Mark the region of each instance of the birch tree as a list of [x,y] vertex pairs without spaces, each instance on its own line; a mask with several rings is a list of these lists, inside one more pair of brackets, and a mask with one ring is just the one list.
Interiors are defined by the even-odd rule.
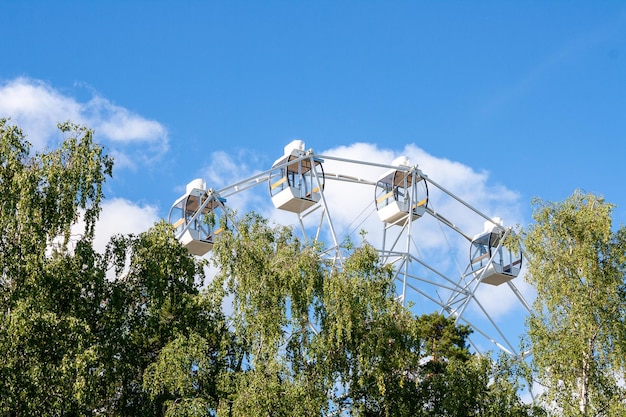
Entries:
[[555,404],[558,415],[571,416],[596,416],[623,415],[626,411],[625,393],[623,386],[626,357],[626,289],[624,279],[626,263],[626,228],[613,226],[611,217],[613,206],[595,195],[578,191],[561,203],[535,200],[534,223],[525,231],[524,242],[529,258],[527,279],[537,290],[533,313],[529,320],[529,337],[532,344],[533,358],[539,373],[539,381],[546,386],[545,399],[547,404]]

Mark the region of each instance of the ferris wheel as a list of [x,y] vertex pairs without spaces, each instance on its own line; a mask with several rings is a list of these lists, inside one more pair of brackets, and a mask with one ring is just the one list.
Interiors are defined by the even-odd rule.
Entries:
[[[518,357],[518,338],[524,315],[532,310],[517,285],[523,262],[521,248],[506,244],[513,231],[511,227],[505,227],[501,219],[484,213],[430,178],[406,157],[398,157],[389,164],[384,164],[319,154],[307,149],[302,141],[296,139],[286,146],[283,153],[270,168],[217,190],[207,187],[203,179],[192,180],[187,186],[185,194],[176,200],[169,213],[168,219],[175,229],[176,236],[191,254],[203,256],[210,252],[225,223],[219,219],[231,216],[228,200],[240,193],[260,192],[270,199],[281,220],[295,224],[306,241],[324,242],[322,255],[340,267],[343,263],[345,242],[360,234],[377,249],[382,263],[394,265],[397,300],[419,313],[439,311],[472,328],[471,344],[478,352],[500,350]],[[515,316],[516,327],[509,317],[503,322],[493,310],[499,302],[516,303],[522,313]]]

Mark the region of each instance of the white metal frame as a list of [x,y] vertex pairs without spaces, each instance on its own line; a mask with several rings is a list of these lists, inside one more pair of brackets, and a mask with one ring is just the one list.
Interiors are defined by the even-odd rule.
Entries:
[[[457,276],[451,276],[420,257],[417,242],[416,225],[422,219],[407,215],[404,219],[400,219],[393,224],[380,223],[383,228],[382,243],[378,249],[382,263],[395,265],[395,280],[398,284],[398,300],[403,303],[412,302],[420,298],[443,313],[455,317],[458,322],[471,326],[475,333],[483,337],[500,350],[512,355],[523,357],[526,353],[519,353],[509,336],[500,327],[477,297],[477,292],[481,285],[481,274],[474,274],[467,256],[467,267]],[[271,172],[309,157],[311,166],[318,160],[339,162],[342,166],[364,166],[378,169],[383,168],[403,171],[412,176],[412,187],[417,186],[421,177],[425,180],[430,191],[436,191],[442,195],[455,201],[475,215],[478,222],[493,221],[491,217],[477,209],[421,172],[416,166],[396,166],[336,157],[329,155],[316,155],[309,149],[298,158],[289,160],[242,180],[212,192],[217,196],[227,199],[233,195],[263,185],[269,202],[270,196],[267,187]],[[339,267],[343,264],[342,241],[336,231],[332,219],[332,210],[322,190],[320,202],[300,213],[294,213],[304,239],[309,242],[323,240],[323,230],[328,237],[323,255]],[[324,184],[328,188],[330,181],[346,182],[361,187],[376,187],[377,179],[365,179],[351,176],[349,172],[328,173],[324,168],[324,178],[318,178],[318,172],[314,170],[316,184],[321,190]],[[470,245],[473,238],[440,213],[428,206],[423,217],[429,217]],[[524,309],[530,312],[531,308],[512,280],[505,283]],[[480,324],[468,314],[469,306],[482,317]],[[484,349],[470,337],[470,343],[479,353]],[[312,220],[315,226],[306,228],[305,220]],[[509,227],[504,233],[508,234],[513,232]],[[375,208],[375,202],[373,197],[371,203]]]

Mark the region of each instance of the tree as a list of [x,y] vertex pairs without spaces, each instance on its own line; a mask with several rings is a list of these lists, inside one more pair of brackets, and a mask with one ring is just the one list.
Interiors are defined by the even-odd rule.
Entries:
[[[104,275],[91,270],[82,272],[93,260],[92,242],[95,223],[100,210],[103,183],[112,170],[112,161],[93,141],[91,130],[69,123],[60,124],[59,129],[66,137],[55,151],[31,153],[30,146],[20,129],[0,118],[0,185],[3,189],[0,204],[0,288],[0,356],[4,359],[0,365],[0,411],[16,415],[50,415],[55,413],[76,414],[89,399],[86,380],[90,378],[90,363],[96,354],[93,348],[92,313],[99,302],[99,293]],[[84,228],[78,237],[71,236],[73,226],[80,217],[84,220]]]
[[[102,269],[114,268],[115,278],[108,282],[106,297],[97,326],[98,334],[100,385],[106,391],[99,393],[99,408],[109,415],[158,415],[170,402],[174,402],[182,396],[180,390],[170,390],[162,377],[165,358],[172,358],[174,348],[187,349],[191,341],[199,341],[205,346],[196,348],[208,355],[201,360],[218,368],[220,363],[212,355],[221,348],[222,336],[226,330],[220,307],[212,297],[200,295],[199,289],[203,284],[205,262],[191,256],[175,238],[171,226],[163,222],[159,222],[149,230],[136,236],[116,236],[110,243],[102,260]],[[215,397],[215,386],[206,387],[202,385],[204,395]],[[143,380],[156,382],[145,389]],[[205,372],[208,376],[217,370],[211,369]],[[181,375],[172,373],[171,378],[176,379]],[[180,382],[170,383],[177,386]]]
[[[136,236],[118,236],[112,239],[105,254],[96,253],[93,248],[94,229],[102,203],[104,180],[112,175],[113,160],[93,140],[93,131],[70,123],[58,125],[64,138],[56,149],[33,153],[21,130],[0,119],[0,302],[0,414],[9,416],[108,415],[158,415],[169,401],[176,401],[176,396],[161,390],[144,390],[143,374],[159,365],[158,359],[180,340],[196,340],[195,335],[202,333],[208,357],[216,350],[221,350],[221,336],[227,332],[219,306],[211,297],[200,297],[204,262],[191,257],[174,237],[171,227],[163,222]],[[215,387],[202,391],[216,398]],[[213,362],[218,371],[220,362]]]
[[567,416],[591,416],[626,414],[626,393],[621,385],[624,378],[626,331],[626,289],[624,279],[626,263],[626,227],[613,228],[611,218],[613,206],[597,196],[577,191],[561,204],[535,200],[534,223],[526,230],[523,240],[529,259],[527,279],[536,289],[537,295],[529,322],[529,337],[532,344],[533,359],[539,373],[540,382],[546,385],[545,402],[556,404],[559,414]]
[[233,415],[261,415],[271,410],[273,415],[315,415],[325,408],[326,394],[320,374],[315,373],[310,357],[314,334],[312,326],[320,306],[323,280],[320,258],[313,247],[303,245],[287,228],[269,226],[266,220],[250,212],[237,223],[236,232],[228,229],[214,246],[214,259],[219,272],[212,285],[212,291],[232,298],[233,312],[232,316],[233,342],[230,373],[223,378],[224,391],[230,391],[220,404],[220,409]]
[[421,356],[421,350],[418,324],[413,315],[394,299],[394,289],[391,278],[393,272],[390,267],[380,265],[377,253],[373,247],[365,244],[353,251],[341,271],[331,270],[325,280],[321,316],[321,330],[316,340],[316,359],[326,370],[326,382],[329,387],[338,386],[340,390],[330,391],[329,399],[337,409],[349,409],[352,413],[360,415],[411,415],[416,401],[410,398],[416,391]]

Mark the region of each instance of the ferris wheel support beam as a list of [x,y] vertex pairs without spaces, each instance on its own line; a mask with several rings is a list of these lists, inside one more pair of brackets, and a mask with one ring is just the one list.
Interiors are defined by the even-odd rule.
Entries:
[[[413,206],[418,204],[418,202],[412,200],[416,194],[415,189],[417,186],[419,172],[416,166],[409,171],[411,176],[411,192],[409,192],[408,206],[410,209],[406,216],[406,226],[407,230],[406,239],[406,253],[410,258],[412,237],[413,213]],[[403,281],[402,295],[403,299],[403,305],[406,306],[406,295],[407,281],[409,274],[409,262],[406,262],[404,267],[405,271]],[[422,177],[421,172],[419,177]]]
[[457,301],[461,303],[459,311],[455,310],[455,313],[461,316],[464,314],[467,307],[472,299],[477,301],[475,294],[477,289],[481,282],[479,278],[475,278],[469,283],[467,287],[473,286],[468,292],[465,297],[458,297],[458,295],[452,295],[448,301],[448,304],[451,305]]
[[440,214],[436,212],[429,207],[427,207],[426,212],[442,223],[444,224],[471,242],[472,238],[460,229],[450,221],[446,218]]
[[349,176],[343,174],[329,173],[325,173],[325,178],[331,180],[339,182],[346,182],[356,184],[360,184],[364,185],[375,186],[376,184],[375,182],[357,177]]
[[[457,322],[462,321],[490,342],[508,354],[514,356],[518,356],[518,355],[515,349],[504,335],[479,302],[475,300],[494,328],[503,339],[507,346],[503,345],[474,323],[463,316],[448,308],[447,304],[443,303],[421,290],[417,287],[409,283],[406,286],[425,298],[438,305],[452,316],[454,316]],[[470,337],[470,342],[477,352],[481,351],[477,345],[472,342]]]
[[343,162],[353,164],[375,167],[390,169],[396,169],[400,171],[404,171],[408,172],[416,167],[397,166],[388,164],[377,163],[368,161],[361,161],[338,157],[334,156],[324,155],[315,155],[319,158],[326,160],[333,160],[339,162]]
[[[335,261],[339,260],[340,265],[343,265],[343,261],[340,255],[340,246],[336,235],[334,226],[332,222],[331,216],[329,214],[328,206],[326,198],[323,192],[321,192],[321,203],[323,211],[322,216],[326,218],[329,228],[334,245],[335,253]],[[320,189],[324,187],[322,187],[322,183],[317,172],[314,172],[314,176],[316,180],[317,185]],[[318,240],[321,231],[322,219],[320,219],[320,224],[316,236],[316,240]],[[311,160],[313,157],[311,154]]]
[[[486,220],[492,223],[497,227],[500,227],[500,225],[496,223],[493,219],[477,209],[466,202],[457,196],[453,193],[426,176],[423,178],[429,183],[438,188],[461,204]],[[446,221],[444,222],[447,224],[450,222]],[[467,237],[464,233],[460,232],[462,234]],[[456,227],[455,230],[460,231],[456,229]]]
[[267,170],[250,177],[239,181],[235,183],[218,190],[217,193],[226,198],[232,195],[249,189],[257,186],[263,183],[266,183],[269,177],[271,170]]
[[[418,281],[422,283],[431,285],[436,286],[444,290],[453,291],[467,291],[463,289],[459,290],[459,289],[454,287],[448,286],[439,282],[434,281],[426,278],[411,274],[410,273],[407,277],[415,281]],[[440,304],[443,306],[447,306],[450,304]]]
[[516,296],[529,313],[531,313],[532,309],[519,290],[511,281],[506,282]]
[[[411,255],[411,259],[437,275],[442,278],[454,287],[447,287],[454,291],[461,293],[465,293],[466,289],[462,286],[460,286],[458,282],[456,282],[450,278],[446,275],[432,267],[416,257]],[[440,282],[438,285],[441,286]]]
[[[473,294],[472,298],[477,305],[487,318],[493,327],[495,329],[502,339],[508,346],[511,352],[517,352],[513,346],[508,339],[500,329],[499,327],[492,318],[490,314],[486,310],[483,306]],[[463,320],[467,322],[475,329],[479,330],[478,327],[468,322],[467,319],[463,318]],[[459,317],[465,317],[461,316]]]
[[448,310],[445,305],[442,301],[435,298],[429,294],[425,292],[409,282],[408,284],[407,282],[407,287],[419,294],[426,299],[437,305],[441,308],[448,312]]
[[407,260],[418,263],[428,270],[440,277],[450,284],[450,286],[442,284],[441,282],[437,282],[420,278],[405,272],[407,276],[416,280],[439,287],[468,296],[469,292],[466,287],[460,285],[446,275],[442,273],[413,255],[401,252],[385,251],[379,251],[379,254],[385,254],[387,260],[386,264],[394,264],[400,262],[400,265],[397,269],[394,278],[399,275],[405,260]]
[[[387,231],[393,226],[399,223],[403,219],[400,219],[394,223],[385,225],[383,231],[383,240],[382,245],[383,251],[382,249],[381,253],[390,253],[388,254],[397,253],[402,253],[400,252],[394,252],[394,250],[399,243],[402,236],[403,231],[408,227],[406,222],[402,225],[402,229],[399,232],[390,246],[389,249],[385,249],[386,245],[387,237]],[[388,258],[383,261],[383,263],[388,262]],[[408,214],[406,218],[408,220]]]
[[[485,313],[487,317],[490,321],[492,325],[500,335],[508,346],[505,346],[492,337],[480,327],[473,322],[469,320],[464,316],[460,316],[449,311],[450,315],[454,316],[457,322],[461,321],[469,326],[475,331],[497,347],[504,351],[506,353],[517,358],[519,355],[516,350],[506,338],[502,334],[500,330],[490,317],[481,306],[481,310]],[[481,351],[477,345],[471,341],[471,336],[469,339],[471,344],[477,352]]]

